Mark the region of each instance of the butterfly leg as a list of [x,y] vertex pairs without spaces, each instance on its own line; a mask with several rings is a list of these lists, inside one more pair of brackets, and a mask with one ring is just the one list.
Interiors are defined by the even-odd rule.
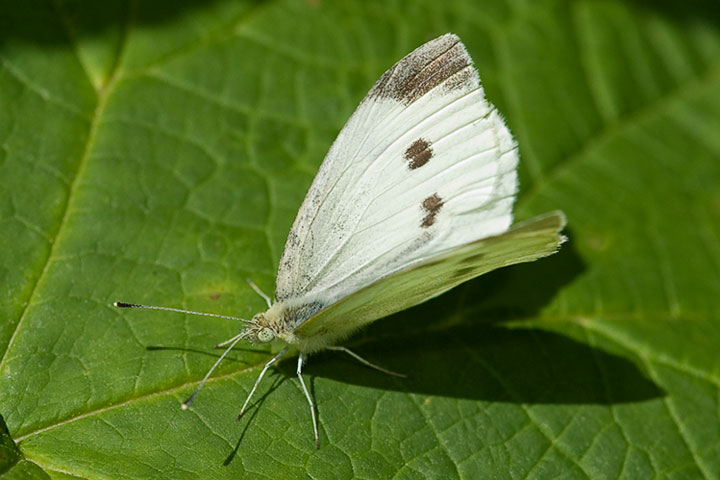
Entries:
[[314,404],[304,381],[302,375],[302,367],[306,358],[305,354],[301,353],[298,358],[297,373],[301,385],[310,407],[314,433],[316,449],[319,449],[319,438],[318,429]]
[[214,348],[222,348],[237,341],[239,338],[243,336],[243,335],[242,331],[241,333],[233,337],[214,346]]
[[347,348],[342,346],[331,346],[326,348],[330,350],[345,352],[346,353],[358,361],[367,366],[387,374],[403,378],[407,378],[407,375],[395,372],[384,368],[372,363],[353,352]]
[[198,386],[193,392],[187,400],[181,404],[181,408],[184,410],[188,409],[191,404],[212,373],[225,357],[234,347],[239,341],[242,338],[239,334],[228,341],[222,344],[226,344],[230,343],[230,345],[222,354],[218,359],[208,371]]
[[276,355],[270,360],[266,363],[246,399],[237,418],[239,420],[242,416],[250,400],[254,394],[258,386],[268,369],[282,357],[288,350],[289,346],[286,346]]
[[266,302],[268,306],[268,308],[272,308],[272,302],[269,296],[262,291],[251,279],[247,278],[246,277],[246,281],[255,292],[263,298]]

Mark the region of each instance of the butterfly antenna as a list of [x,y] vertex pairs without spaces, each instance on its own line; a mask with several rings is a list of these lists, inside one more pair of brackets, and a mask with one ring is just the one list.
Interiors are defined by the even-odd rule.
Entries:
[[146,309],[167,311],[179,313],[213,317],[241,321],[250,324],[254,324],[254,321],[236,317],[223,315],[210,313],[193,311],[168,307],[136,304],[121,302],[114,302],[113,306],[120,308],[131,308]]
[[181,404],[181,408],[184,410],[188,409],[190,405],[193,401],[212,373],[225,357],[243,337],[241,335],[237,335],[234,340],[213,365],[208,371],[197,387],[193,392],[188,398],[188,399]]
[[270,360],[266,363],[254,384],[244,403],[238,416],[238,420],[242,417],[250,400],[254,394],[258,386],[268,369],[275,363],[286,353],[290,346],[286,346],[277,354]]

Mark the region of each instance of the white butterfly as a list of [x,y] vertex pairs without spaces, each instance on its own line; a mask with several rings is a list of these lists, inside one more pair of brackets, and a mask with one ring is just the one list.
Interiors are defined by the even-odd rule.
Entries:
[[[498,112],[486,99],[471,59],[457,35],[447,34],[423,44],[384,73],[352,115],[327,154],[292,226],[280,261],[274,302],[251,284],[268,302],[268,310],[254,316],[240,334],[218,346],[230,345],[183,406],[187,408],[219,361],[243,338],[260,344],[280,339],[288,344],[265,365],[241,409],[241,416],[266,371],[293,346],[299,351],[297,374],[311,409],[316,446],[319,438],[314,405],[300,373],[308,354],[323,349],[343,350],[368,365],[392,374],[336,344],[364,325],[437,296],[463,282],[499,267],[533,260],[554,253],[565,239],[560,233],[566,222],[563,212],[555,211],[510,227],[517,188],[517,145]],[[116,306],[160,309],[190,313],[183,310],[117,302]]]

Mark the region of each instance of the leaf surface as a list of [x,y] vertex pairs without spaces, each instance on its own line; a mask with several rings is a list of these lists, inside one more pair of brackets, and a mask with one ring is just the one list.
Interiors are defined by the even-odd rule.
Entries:
[[[713,2],[532,1],[499,2],[460,0],[453,2],[316,1],[104,2],[0,2],[0,412],[9,426],[1,440],[0,477],[72,479],[231,478],[720,478],[720,161],[720,20]],[[289,358],[261,384],[258,400],[239,423],[234,417],[270,352],[242,347],[230,354],[187,412],[178,408],[219,355],[211,346],[236,334],[240,325],[229,320],[112,309],[113,300],[181,307],[249,318],[265,304],[244,282],[249,276],[266,291],[273,291],[276,264],[295,213],[329,145],[359,101],[382,72],[421,43],[449,31],[459,34],[475,61],[487,93],[517,137],[521,150],[519,220],[559,208],[567,213],[569,241],[556,256],[487,274],[424,304],[375,323],[347,343],[368,360],[411,375],[409,381],[387,377],[331,352],[313,357],[306,370],[319,414],[322,448],[314,450],[309,411]]]

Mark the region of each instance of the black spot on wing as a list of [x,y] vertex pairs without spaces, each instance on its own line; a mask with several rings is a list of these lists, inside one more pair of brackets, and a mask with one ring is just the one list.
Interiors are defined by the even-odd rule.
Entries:
[[472,65],[472,61],[460,39],[455,35],[447,34],[426,43],[409,54],[384,73],[368,94],[368,99],[389,98],[409,105],[432,89],[443,84],[450,90],[465,89],[470,90],[476,88],[479,84],[477,74]]
[[409,146],[404,155],[410,169],[415,169],[423,166],[433,157],[433,150],[429,141],[422,138],[415,141]]
[[429,197],[428,197],[423,201],[422,206],[423,210],[426,214],[423,219],[421,223],[421,227],[427,228],[433,225],[435,221],[437,214],[440,210],[443,205],[443,201],[441,197],[436,193]]

